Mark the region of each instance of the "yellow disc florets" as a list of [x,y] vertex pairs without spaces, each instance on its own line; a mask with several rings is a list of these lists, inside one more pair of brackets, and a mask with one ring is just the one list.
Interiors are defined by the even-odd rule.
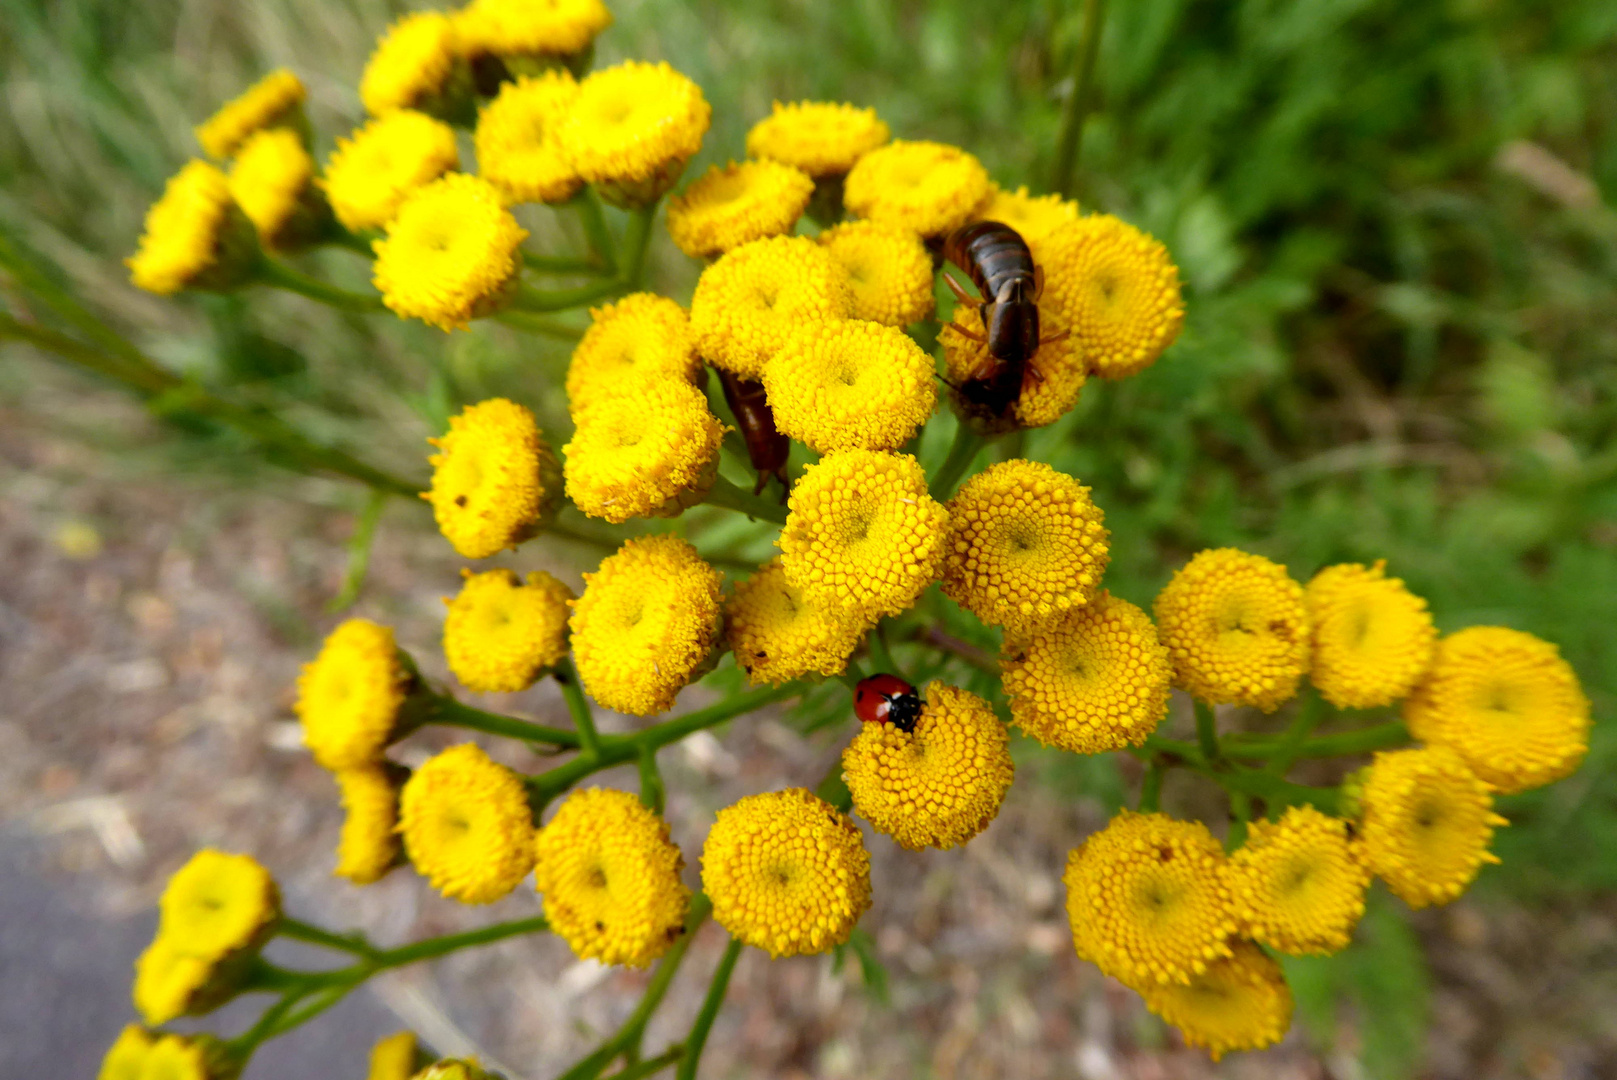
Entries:
[[1254,821],[1245,844],[1230,858],[1230,884],[1245,935],[1273,948],[1293,955],[1328,955],[1346,948],[1362,913],[1370,875],[1349,835],[1348,823],[1309,807],[1291,806],[1278,822]]
[[280,896],[271,873],[250,856],[229,854],[208,847],[195,853],[169,880],[160,899],[159,937],[169,942],[177,953],[212,962],[239,951],[255,949],[266,941],[280,915]]
[[337,138],[337,148],[328,161],[325,176],[318,181],[325,190],[336,217],[345,228],[356,231],[381,227],[393,219],[406,196],[459,165],[455,131],[447,124],[414,110],[399,110],[368,122],[349,138]]
[[591,311],[592,323],[573,352],[565,383],[570,411],[576,419],[593,402],[618,394],[643,379],[678,379],[694,384],[703,371],[686,311],[670,298],[643,291]]
[[1044,301],[1062,330],[1069,330],[1078,343],[1091,373],[1106,379],[1131,376],[1151,365],[1177,337],[1183,324],[1184,310],[1178,272],[1165,247],[1151,236],[1110,215],[1091,215],[1057,227],[1042,242],[1046,282]]
[[1309,670],[1311,629],[1301,587],[1286,574],[1286,568],[1265,558],[1230,548],[1204,550],[1178,571],[1156,599],[1155,610],[1159,636],[1169,650],[1175,669],[1176,685],[1205,702],[1254,705],[1269,713],[1294,695],[1300,678]]
[[192,160],[169,180],[162,196],[149,209],[137,252],[126,260],[134,286],[164,296],[191,287],[211,287],[219,269],[226,245],[232,240],[232,218],[239,219],[251,241],[252,229],[230,195],[228,179],[221,170],[201,160]]
[[1403,704],[1403,716],[1412,734],[1426,742],[1450,747],[1495,791],[1514,794],[1566,777],[1579,766],[1588,749],[1590,706],[1573,669],[1559,654],[1556,646],[1532,635],[1502,627],[1473,627],[1442,638],[1426,677]]
[[934,307],[934,268],[925,246],[914,233],[875,221],[847,222],[822,232],[817,239],[846,271],[853,298],[851,317],[902,328],[930,316]]
[[403,16],[390,26],[366,64],[359,86],[360,97],[367,111],[375,117],[397,109],[422,107],[441,95],[450,81],[459,54],[453,19],[442,12],[426,11]]
[[467,743],[448,748],[424,763],[403,786],[400,802],[400,829],[410,861],[444,896],[469,904],[493,902],[511,891],[532,868],[534,827],[522,779],[510,769],[491,760],[478,745]]
[[942,236],[965,224],[990,194],[990,180],[978,158],[956,147],[932,142],[899,140],[862,156],[846,178],[845,203],[850,212],[860,217],[882,222],[925,236]]
[[1499,862],[1488,850],[1494,828],[1508,823],[1493,812],[1489,787],[1446,745],[1377,753],[1364,777],[1359,801],[1362,809],[1361,852],[1366,865],[1397,895],[1416,908],[1452,901],[1468,887],[1483,864]]
[[358,618],[345,621],[327,637],[317,658],[304,666],[298,682],[298,697],[294,707],[303,727],[304,740],[318,763],[334,771],[378,763],[384,748],[397,735],[398,713],[415,679],[401,661],[391,628]]
[[1294,1007],[1293,997],[1279,964],[1250,942],[1235,941],[1231,957],[1215,961],[1186,985],[1168,984],[1142,990],[1148,1008],[1179,1030],[1187,1045],[1206,1049],[1215,1061],[1228,1052],[1261,1049],[1278,1043],[1289,1029]]
[[949,502],[949,538],[942,583],[944,593],[986,623],[1025,631],[1087,603],[1098,587],[1109,558],[1108,533],[1103,524],[1103,514],[1090,498],[1090,490],[1073,478],[1039,462],[1015,459],[993,465],[970,479]]
[[177,950],[173,939],[160,935],[137,957],[134,967],[135,974],[131,989],[132,1003],[144,1021],[152,1025],[164,1024],[189,1013],[204,1011],[217,995],[211,992],[209,982],[218,967],[217,961],[185,954]]
[[711,108],[698,85],[666,64],[630,61],[592,73],[580,84],[580,93],[559,131],[563,146],[581,178],[598,186],[602,196],[619,205],[645,205],[673,184],[689,158],[696,153],[710,124]]
[[676,245],[687,254],[697,258],[716,255],[753,240],[789,233],[805,210],[813,192],[813,180],[798,169],[772,161],[749,161],[738,164],[733,162],[722,168],[716,165],[668,203],[667,226]]
[[1068,891],[1067,908],[1078,956],[1095,963],[1101,970],[1137,988],[1170,983],[1187,984],[1213,961],[1232,955],[1228,940],[1239,928],[1228,887],[1226,859],[1222,847],[1201,822],[1178,821],[1157,813],[1141,814],[1124,811],[1070,854],[1064,881]]
[[566,70],[551,70],[538,77],[524,76],[504,85],[497,97],[480,111],[475,134],[475,145],[480,175],[500,191],[508,203],[533,202],[560,203],[574,196],[582,182],[562,147],[558,131],[578,93],[578,84]]
[[748,133],[746,144],[749,155],[791,165],[814,177],[847,173],[863,155],[888,142],[890,135],[888,125],[877,117],[874,109],[857,107],[850,104],[799,102],[784,105],[778,101],[773,104],[771,115],[755,124]]
[[709,658],[721,632],[720,574],[702,560],[690,543],[671,535],[630,539],[593,574],[585,574],[586,589],[575,605],[570,622],[575,658],[584,688],[602,705],[634,716],[649,716],[671,708],[679,691]]
[[1304,593],[1313,626],[1313,656],[1311,679],[1326,700],[1339,708],[1365,708],[1385,705],[1404,697],[1429,668],[1436,643],[1436,631],[1425,600],[1412,594],[1400,579],[1384,577],[1384,560],[1371,565],[1341,564],[1323,568],[1308,584]]
[[779,557],[763,565],[756,574],[738,585],[725,605],[727,642],[752,685],[767,683],[779,685],[814,671],[829,676],[841,673],[867,630],[869,623],[839,606],[812,603],[804,593],[787,582]]
[[528,235],[504,205],[499,191],[483,179],[459,173],[447,175],[409,194],[386,227],[386,239],[375,241],[374,283],[388,307],[403,318],[418,318],[444,330],[466,327],[470,319],[486,316],[503,306],[520,270],[520,243]]
[[673,516],[700,501],[714,481],[723,427],[709,410],[707,397],[687,380],[666,378],[640,380],[621,392],[604,396],[576,413],[573,440],[563,447],[566,493],[583,513],[619,524],[633,517]]
[[[1078,343],[1071,335],[1050,340],[1055,328],[1046,322],[1041,332],[1046,339],[1026,362],[1032,372],[1025,371],[1018,395],[1007,411],[971,399],[957,390],[953,396],[959,410],[984,431],[992,433],[1015,428],[1041,427],[1053,423],[1076,405],[1088,375]],[[940,336],[950,383],[958,386],[993,369],[981,313],[975,305],[957,305],[951,321],[943,326]]]
[[846,273],[825,249],[807,237],[771,237],[745,244],[726,253],[703,272],[696,287],[691,306],[691,321],[699,352],[710,362],[748,379],[759,379],[764,363],[779,350],[788,336],[807,321],[846,319],[853,303]]
[[559,493],[560,477],[553,454],[545,443],[530,410],[506,399],[496,398],[469,406],[450,420],[450,430],[440,439],[428,440],[442,452],[428,458],[434,469],[431,490],[423,495],[432,503],[437,525],[459,554],[468,558],[485,558],[532,536]]
[[264,77],[239,96],[224,105],[207,121],[195,129],[196,138],[208,154],[219,159],[231,158],[248,138],[259,131],[298,122],[306,92],[303,83],[288,69],[277,69]]
[[380,879],[400,861],[400,845],[397,829],[400,788],[409,774],[407,770],[385,762],[381,764],[337,771],[336,776],[346,817],[340,834],[335,875],[348,879],[357,885],[371,884]]
[[984,830],[996,816],[1015,775],[1006,729],[985,700],[963,690],[936,681],[926,686],[926,702],[912,732],[905,732],[892,723],[865,723],[841,756],[845,779],[856,811],[876,828],[910,851],[928,847],[947,849],[965,843]]
[[870,905],[870,860],[857,828],[849,818],[803,788],[750,796],[720,811],[703,847],[702,885],[712,901],[714,919],[736,939],[765,950],[775,957],[821,953],[847,941],[857,920]]
[[545,669],[557,664],[567,653],[566,629],[572,592],[556,578],[542,571],[529,572],[525,582],[509,569],[498,569],[476,574],[463,569],[464,583],[456,598],[444,598],[449,610],[444,629],[443,645],[449,668],[463,685],[476,692],[515,692],[529,687]]
[[145,1053],[139,1059],[139,1073],[109,1076],[103,1074],[101,1080],[160,1080],[220,1080],[237,1075],[239,1069],[221,1043],[207,1035],[187,1036],[168,1034],[153,1039]]
[[682,855],[670,838],[668,823],[628,792],[595,788],[572,791],[550,822],[537,833],[535,883],[552,930],[566,940],[578,957],[642,968],[665,953],[681,933],[691,893],[681,880]]
[[228,184],[231,195],[256,229],[261,242],[267,247],[279,247],[296,238],[289,235],[297,213],[311,189],[314,161],[295,132],[284,127],[256,132],[245,141],[228,177]]
[[920,465],[912,456],[857,450],[830,454],[808,468],[791,492],[789,519],[778,541],[786,579],[814,602],[855,610],[872,619],[905,611],[937,576],[947,545],[947,511],[930,497]]
[[600,0],[475,0],[455,16],[459,47],[468,55],[491,54],[502,56],[571,56],[582,52],[590,46],[596,36],[612,24],[612,14]]
[[377,1041],[372,1047],[366,1080],[409,1080],[417,1071],[419,1048],[415,1033],[409,1030],[402,1030]]
[[1044,242],[1062,225],[1080,220],[1078,203],[1054,194],[1032,197],[1024,185],[1012,193],[993,184],[991,197],[975,212],[974,220],[997,221],[1010,227],[1026,241],[1034,252],[1036,262],[1042,263],[1040,256]]
[[137,1024],[128,1024],[122,1031],[104,1056],[96,1080],[142,1080],[142,1075],[151,1051],[157,1040]]
[[1151,620],[1141,609],[1102,590],[1088,603],[1023,634],[1008,634],[1000,665],[1014,724],[1041,743],[1077,753],[1093,754],[1142,745],[1167,714],[1172,674],[1167,651],[1159,642]]
[[845,450],[896,450],[910,440],[937,404],[933,359],[899,328],[861,320],[808,322],[788,337],[763,368],[762,380],[778,431],[823,454]]

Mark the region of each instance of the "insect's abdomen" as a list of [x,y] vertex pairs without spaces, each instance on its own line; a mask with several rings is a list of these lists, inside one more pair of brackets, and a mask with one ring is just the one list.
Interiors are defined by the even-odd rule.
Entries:
[[1021,236],[1009,226],[996,221],[981,221],[963,227],[950,234],[944,245],[944,256],[968,273],[986,301],[996,300],[1009,282],[1020,279],[1031,285],[1034,277],[1034,263],[1030,249]]

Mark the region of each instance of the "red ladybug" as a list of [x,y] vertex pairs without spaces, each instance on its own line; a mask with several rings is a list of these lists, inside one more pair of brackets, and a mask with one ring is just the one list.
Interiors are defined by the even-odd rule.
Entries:
[[914,686],[896,676],[889,674],[878,674],[858,682],[855,697],[855,712],[860,720],[867,723],[892,722],[900,731],[912,733],[921,712],[922,704]]

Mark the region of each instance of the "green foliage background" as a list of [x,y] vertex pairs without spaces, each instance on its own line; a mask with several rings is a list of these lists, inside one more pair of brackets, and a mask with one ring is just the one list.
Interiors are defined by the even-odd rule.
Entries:
[[[1503,623],[1555,640],[1583,678],[1598,720],[1589,764],[1566,783],[1504,802],[1513,823],[1496,844],[1511,874],[1485,874],[1480,888],[1573,898],[1617,888],[1617,634],[1617,217],[1617,7],[1608,0],[1129,0],[1113,0],[1099,53],[1098,110],[1085,132],[1078,191],[1086,207],[1116,212],[1165,240],[1186,277],[1189,318],[1182,340],[1154,369],[1121,385],[1092,385],[1065,421],[1027,436],[1025,450],[1091,483],[1114,536],[1113,592],[1146,604],[1176,565],[1201,546],[1237,544],[1284,561],[1301,580],[1329,561],[1382,559],[1430,602],[1442,628]],[[157,301],[127,288],[121,265],[163,180],[195,151],[189,127],[269,67],[285,63],[307,81],[321,157],[361,116],[354,85],[373,38],[400,8],[371,0],[4,0],[0,51],[7,106],[0,118],[0,227],[59,266],[65,281],[173,367],[416,476],[422,439],[463,403],[508,390],[536,407],[549,429],[566,430],[565,404],[553,386],[568,350],[484,325],[449,338],[418,325],[337,315],[283,295]],[[957,142],[979,155],[1002,185],[1044,184],[1070,79],[1080,18],[1077,2],[717,0],[619,3],[598,58],[663,57],[700,82],[716,110],[698,167],[743,155],[744,132],[776,99],[825,98],[874,105],[899,135]],[[1305,1012],[1327,1029],[1332,995],[1343,993],[1375,1016],[1420,996],[1427,981],[1404,923],[1384,905],[1343,960],[1293,967]],[[228,433],[174,421],[175,440],[132,448],[121,433],[83,430],[83,437],[175,467],[229,468],[273,485]],[[1593,200],[1558,174],[1525,176],[1504,151],[1521,139],[1551,152],[1603,194]],[[658,289],[686,300],[697,268],[662,243],[652,270]],[[1383,1031],[1375,1076],[1405,1071],[1418,1053],[1418,1032]],[[8,349],[0,390],[19,397],[48,375],[34,356]],[[364,265],[340,250],[307,257],[311,271],[361,285]],[[566,242],[569,225],[542,208],[527,215],[540,244]]]

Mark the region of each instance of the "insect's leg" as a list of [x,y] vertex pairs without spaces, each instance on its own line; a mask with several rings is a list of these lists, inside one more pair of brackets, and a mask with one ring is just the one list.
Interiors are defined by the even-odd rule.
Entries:
[[1068,329],[1060,332],[1052,336],[1041,338],[1038,344],[1042,347],[1043,345],[1063,340],[1071,335],[1072,331]]
[[943,275],[946,283],[958,301],[963,304],[976,304],[976,300],[966,292],[962,285],[946,270]]
[[768,471],[760,470],[757,475],[753,495],[758,496],[766,486],[769,480],[774,474]]
[[987,338],[983,335],[968,330],[956,323],[952,322],[945,327],[965,338],[987,344]]

